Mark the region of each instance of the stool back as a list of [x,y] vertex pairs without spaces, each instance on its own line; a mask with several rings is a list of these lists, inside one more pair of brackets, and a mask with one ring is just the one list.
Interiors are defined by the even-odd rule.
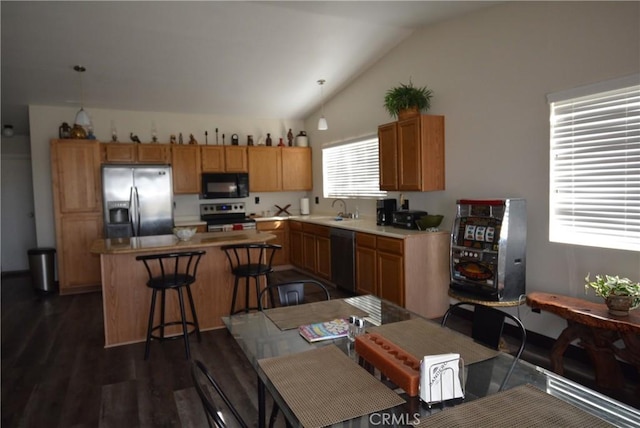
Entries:
[[220,250],[224,251],[230,263],[233,274],[237,277],[254,277],[262,275],[268,275],[273,271],[272,266],[275,253],[281,249],[281,245],[273,244],[235,244],[222,246]]
[[189,285],[195,282],[196,278],[197,270],[201,258],[206,252],[204,251],[191,251],[187,252],[177,252],[137,256],[136,260],[143,262],[149,276],[148,286],[154,288],[168,288]]

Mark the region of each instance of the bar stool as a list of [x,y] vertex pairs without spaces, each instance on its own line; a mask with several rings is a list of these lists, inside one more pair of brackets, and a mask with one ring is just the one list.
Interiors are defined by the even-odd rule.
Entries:
[[[149,276],[146,285],[153,290],[149,316],[144,359],[148,359],[150,351],[150,343],[152,338],[160,341],[177,339],[182,337],[185,345],[186,357],[190,360],[190,349],[188,335],[195,332],[200,343],[201,339],[200,331],[190,285],[195,282],[198,265],[201,257],[206,251],[193,251],[189,252],[168,253],[139,256],[135,259],[143,262]],[[165,291],[173,288],[177,292],[180,308],[181,320],[165,322],[165,302],[166,298]],[[159,325],[153,326],[157,293],[161,293],[161,318]],[[172,325],[182,325],[182,334],[165,338],[165,327]],[[183,294],[183,289],[186,289],[193,320],[187,322]],[[161,330],[159,336],[152,333],[157,329]],[[189,332],[187,326],[193,326]]]
[[[235,277],[232,301],[230,311],[230,316],[240,312],[248,312],[251,310],[259,310],[259,306],[253,307],[249,307],[250,279],[253,278],[255,282],[255,291],[257,300],[260,293],[260,278],[264,277],[268,285],[268,275],[273,271],[272,264],[275,253],[282,248],[280,245],[272,244],[257,244],[235,244],[222,246],[221,250],[225,251],[227,257],[230,263],[232,273]],[[235,309],[239,282],[241,278],[245,278],[245,307],[238,310]]]

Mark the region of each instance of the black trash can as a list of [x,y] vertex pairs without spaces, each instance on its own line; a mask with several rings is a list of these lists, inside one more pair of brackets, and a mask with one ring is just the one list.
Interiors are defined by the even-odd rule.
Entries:
[[54,270],[54,260],[56,250],[53,248],[37,248],[28,250],[29,265],[34,288],[39,291],[50,292],[57,290],[57,284],[55,283]]

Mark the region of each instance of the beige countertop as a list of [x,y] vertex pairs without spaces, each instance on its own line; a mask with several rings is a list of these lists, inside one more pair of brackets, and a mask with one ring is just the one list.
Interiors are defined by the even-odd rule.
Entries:
[[272,217],[263,217],[255,218],[256,222],[279,220],[293,220],[327,226],[368,233],[402,239],[436,233],[444,233],[449,234],[450,232],[445,230],[431,231],[408,230],[389,226],[378,226],[375,219],[366,217],[357,219],[351,219],[345,218],[341,220],[336,220],[336,216],[324,215],[308,215],[304,216]]
[[[295,215],[292,216],[252,217],[258,222],[272,221],[293,220],[356,231],[375,234],[385,236],[401,239],[405,239],[409,237],[422,236],[425,234],[438,233],[450,233],[450,231],[442,229],[435,231],[424,231],[403,229],[390,226],[377,226],[375,218],[363,217],[356,219],[343,218],[342,220],[336,220],[337,216],[325,215]],[[200,220],[199,217],[176,217],[175,222],[176,227],[205,225],[207,223]]]
[[168,251],[185,250],[189,249],[194,250],[201,248],[220,246],[229,244],[252,243],[266,242],[276,238],[276,236],[267,232],[249,230],[243,231],[218,232],[204,233],[196,233],[189,241],[180,241],[175,235],[163,235],[136,237],[130,238],[101,239],[94,241],[90,249],[91,252],[97,254],[123,254],[142,253],[152,251]]

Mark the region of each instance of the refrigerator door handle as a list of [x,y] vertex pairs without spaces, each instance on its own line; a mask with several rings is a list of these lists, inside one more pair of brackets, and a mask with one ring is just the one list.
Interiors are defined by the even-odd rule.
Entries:
[[136,222],[135,220],[136,229],[134,235],[135,236],[140,236],[140,224],[141,220],[140,211],[140,205],[138,192],[137,185],[132,188],[134,189],[135,201],[135,208]]
[[130,187],[129,208],[128,213],[129,217],[129,221],[131,229],[131,236],[135,236],[135,231],[134,216],[133,211],[134,207],[133,202],[134,202],[133,195],[133,187]]

